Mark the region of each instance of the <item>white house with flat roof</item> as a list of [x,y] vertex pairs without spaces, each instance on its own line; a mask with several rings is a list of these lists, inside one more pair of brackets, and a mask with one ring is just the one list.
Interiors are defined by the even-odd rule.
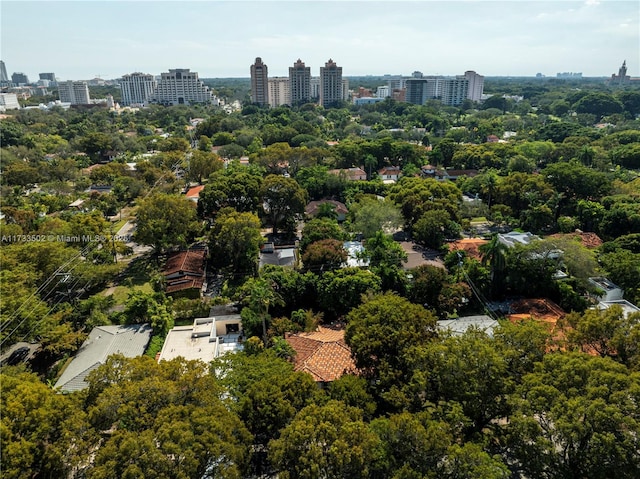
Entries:
[[622,310],[625,318],[634,313],[640,313],[640,308],[626,300],[617,300],[613,301],[603,301],[599,302],[596,308],[602,310],[607,309],[614,306],[619,306]]
[[242,321],[239,314],[232,315],[216,316],[194,319],[193,325],[178,326],[169,331],[157,361],[176,359],[174,358],[181,357],[187,360],[200,360],[206,363],[229,352],[241,351],[243,347]]

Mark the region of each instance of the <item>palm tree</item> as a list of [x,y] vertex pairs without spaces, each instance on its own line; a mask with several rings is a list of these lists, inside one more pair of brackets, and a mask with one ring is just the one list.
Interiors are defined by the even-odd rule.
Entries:
[[493,290],[496,291],[501,291],[504,280],[504,274],[506,267],[506,252],[508,249],[506,245],[499,240],[499,237],[496,233],[488,243],[482,245],[478,248],[482,256],[482,264],[491,266],[491,275]]

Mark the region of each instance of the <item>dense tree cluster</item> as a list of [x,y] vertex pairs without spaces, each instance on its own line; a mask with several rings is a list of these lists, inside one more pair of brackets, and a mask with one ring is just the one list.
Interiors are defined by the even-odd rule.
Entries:
[[[640,303],[640,92],[586,82],[577,90],[572,83],[487,80],[486,91],[495,94],[480,105],[468,101],[457,107],[406,104],[389,99],[372,105],[321,108],[315,104],[270,108],[247,104],[233,114],[205,106],[150,107],[138,111],[94,109],[19,110],[1,119],[0,347],[22,340],[37,340],[42,347],[31,373],[23,365],[2,367],[2,472],[8,477],[109,477],[456,478],[635,478],[639,467],[640,317],[617,308],[588,309],[599,292],[587,279],[595,275],[607,276],[624,290],[624,299]],[[212,365],[176,360],[158,364],[152,360],[171,326],[208,314],[210,302],[238,301],[247,339],[245,352],[217,359]],[[145,358],[112,357],[90,375],[88,390],[62,396],[47,386],[94,325],[150,322],[155,333]],[[294,371],[285,333],[311,330],[327,322],[342,322],[357,370],[320,390],[308,374]],[[546,296],[570,312],[552,333],[535,322],[503,323],[490,335],[475,329],[458,336],[438,330],[436,320],[485,312],[487,299]],[[168,298],[162,291],[161,269],[166,253],[198,242],[209,246],[209,264],[218,297],[211,300]],[[488,233],[479,258],[463,252],[449,253],[448,243],[488,223],[494,232],[518,228],[545,238],[510,249]],[[294,268],[257,264],[264,242],[299,246]],[[595,248],[552,233],[595,232],[605,243]],[[445,260],[407,269],[408,251],[419,256],[438,255]],[[222,96],[244,98],[244,85],[212,85]],[[131,261],[131,241],[151,247],[146,255]],[[310,216],[304,214],[308,201],[330,199]],[[384,167],[402,176],[391,184],[378,173]],[[129,221],[135,232],[129,239],[115,235]],[[361,168],[366,179],[352,181],[348,168]],[[346,240],[361,240],[362,250],[346,250]],[[197,186],[198,206],[183,194]]]

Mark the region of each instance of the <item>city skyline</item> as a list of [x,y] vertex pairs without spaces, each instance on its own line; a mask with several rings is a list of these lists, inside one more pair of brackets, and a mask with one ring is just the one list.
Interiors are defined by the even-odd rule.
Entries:
[[344,76],[385,75],[410,75],[415,69],[434,75],[458,75],[467,70],[474,70],[486,76],[554,76],[559,72],[582,72],[583,76],[609,77],[625,59],[631,76],[640,76],[640,12],[635,1],[593,0],[579,1],[401,1],[397,2],[365,1],[344,2],[330,1],[235,1],[192,1],[188,2],[148,1],[131,2],[113,1],[38,2],[5,0],[1,4],[1,56],[9,73],[24,72],[31,78],[43,71],[54,71],[61,80],[85,80],[98,76],[109,80],[135,71],[157,75],[170,68],[189,68],[198,72],[201,78],[224,77],[249,77],[248,66],[259,56],[268,64],[270,76],[286,76],[289,67],[300,57],[316,76],[328,58],[333,58],[344,70]]

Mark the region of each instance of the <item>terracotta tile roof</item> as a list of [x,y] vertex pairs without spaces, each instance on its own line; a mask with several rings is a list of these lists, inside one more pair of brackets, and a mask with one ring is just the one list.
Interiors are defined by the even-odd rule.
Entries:
[[581,232],[577,231],[573,233],[562,234],[558,233],[559,234],[550,235],[550,238],[568,238],[570,239],[579,238],[583,246],[590,249],[595,249],[602,245],[603,241],[601,239],[597,234],[590,232]]
[[204,273],[204,262],[206,255],[206,251],[202,250],[190,250],[174,253],[169,256],[166,262],[164,270],[164,275],[168,275],[179,272],[185,272],[203,275]]
[[296,352],[294,359],[294,370],[310,373],[316,382],[330,382],[336,380],[344,374],[356,371],[355,364],[351,356],[351,351],[344,341],[344,329],[329,328],[320,326],[316,331],[308,333],[300,333],[287,335],[286,340]]
[[348,210],[344,203],[334,200],[324,199],[326,200],[312,201],[307,204],[305,208],[305,213],[311,216],[317,215],[319,209],[321,204],[330,204],[335,206],[335,212],[338,214],[347,214]]
[[479,246],[485,245],[489,241],[478,238],[469,238],[456,241],[449,244],[451,251],[462,250],[466,252],[469,257],[474,259],[481,260],[482,256],[479,250]]
[[198,198],[200,193],[204,188],[206,186],[202,185],[198,185],[189,189],[186,194],[187,199],[188,198]]

